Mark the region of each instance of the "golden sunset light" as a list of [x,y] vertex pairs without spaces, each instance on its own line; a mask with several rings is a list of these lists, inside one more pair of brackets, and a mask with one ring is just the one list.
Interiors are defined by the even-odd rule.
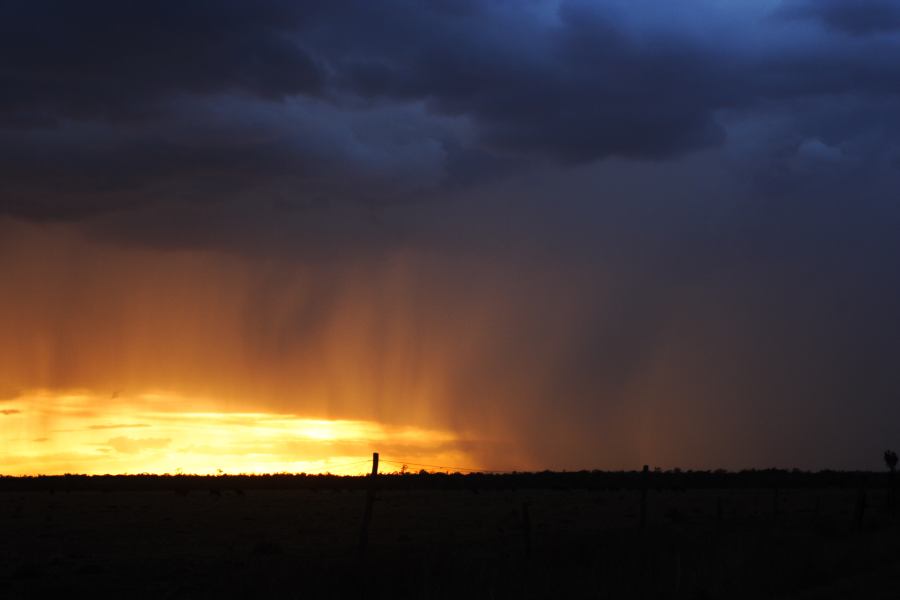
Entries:
[[[122,473],[249,474],[278,473],[312,473],[359,474],[369,471],[372,449],[381,449],[387,458],[421,464],[478,466],[474,458],[462,449],[462,441],[452,433],[409,427],[392,427],[370,421],[306,418],[297,415],[255,412],[199,412],[177,409],[181,406],[206,404],[167,394],[145,394],[132,398],[101,399],[85,391],[56,394],[34,390],[4,404],[0,433],[6,442],[4,455],[6,475],[83,473],[90,474]],[[386,463],[384,471],[399,470]]]

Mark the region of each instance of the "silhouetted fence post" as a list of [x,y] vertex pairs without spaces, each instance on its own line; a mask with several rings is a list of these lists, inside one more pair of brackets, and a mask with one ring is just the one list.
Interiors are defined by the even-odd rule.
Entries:
[[640,528],[643,529],[646,527],[647,517],[647,501],[649,482],[649,466],[644,464],[642,471],[641,482],[640,520]]
[[855,521],[857,530],[862,530],[864,522],[865,513],[867,502],[865,487],[861,485],[858,490],[855,511]]
[[676,551],[675,556],[675,570],[674,587],[673,591],[677,598],[679,593],[681,585],[682,577],[682,568],[681,553]]
[[716,518],[717,522],[721,523],[723,519],[723,501],[721,496],[717,496],[716,501]]
[[884,460],[889,469],[888,482],[888,487],[887,504],[889,512],[893,514],[896,510],[895,483],[895,475],[898,462],[898,456],[893,450],[886,450],[884,453]]
[[524,539],[524,550],[526,559],[530,559],[532,550],[531,529],[531,521],[529,509],[529,501],[522,502],[522,524]]
[[780,487],[776,486],[773,492],[773,501],[772,512],[773,520],[777,520],[779,516],[780,504]]
[[896,493],[895,474],[895,470],[893,469],[889,471],[888,492],[888,508],[890,513],[896,513]]
[[368,484],[366,502],[360,535],[359,550],[359,558],[361,562],[364,559],[368,543],[368,535],[369,527],[372,515],[376,492],[376,486],[379,458],[379,453],[373,452],[372,469]]

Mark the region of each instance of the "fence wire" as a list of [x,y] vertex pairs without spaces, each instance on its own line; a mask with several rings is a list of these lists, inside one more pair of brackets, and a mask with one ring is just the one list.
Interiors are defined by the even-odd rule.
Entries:
[[391,458],[380,459],[381,462],[403,466],[403,465],[444,470],[455,472],[482,473],[489,474],[496,474],[513,473],[518,471],[512,470],[490,469],[481,469],[461,467],[440,465],[418,463],[401,459]]

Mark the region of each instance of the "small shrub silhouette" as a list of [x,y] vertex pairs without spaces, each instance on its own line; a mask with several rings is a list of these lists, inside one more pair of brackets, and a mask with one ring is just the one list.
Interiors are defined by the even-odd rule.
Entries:
[[886,450],[884,453],[884,460],[889,469],[891,473],[895,472],[898,461],[898,457],[897,453],[891,450]]

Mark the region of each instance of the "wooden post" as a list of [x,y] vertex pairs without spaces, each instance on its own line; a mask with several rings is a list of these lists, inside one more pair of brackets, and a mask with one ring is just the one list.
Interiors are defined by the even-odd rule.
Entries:
[[647,517],[647,500],[649,480],[649,465],[644,465],[642,470],[641,483],[640,519],[640,528],[643,529],[646,527]]
[[359,557],[360,561],[364,560],[368,542],[368,532],[373,510],[376,492],[376,486],[379,458],[379,453],[373,452],[372,469],[368,485],[364,515],[360,534],[359,551]]
[[857,497],[855,514],[856,526],[857,530],[862,530],[867,502],[865,487],[861,486],[858,490]]
[[720,523],[723,519],[723,501],[721,496],[717,496],[716,503],[716,520]]
[[681,556],[680,552],[676,552],[675,557],[675,571],[674,594],[678,596],[680,589],[682,577],[682,571]]
[[773,498],[772,515],[774,520],[778,520],[780,509],[780,487],[776,486],[773,492]]
[[894,514],[896,510],[895,471],[895,467],[891,467],[889,472],[888,487],[888,507],[889,513]]
[[532,542],[531,539],[531,522],[529,508],[529,501],[522,502],[522,523],[524,538],[524,547],[526,559],[530,559],[531,555]]

